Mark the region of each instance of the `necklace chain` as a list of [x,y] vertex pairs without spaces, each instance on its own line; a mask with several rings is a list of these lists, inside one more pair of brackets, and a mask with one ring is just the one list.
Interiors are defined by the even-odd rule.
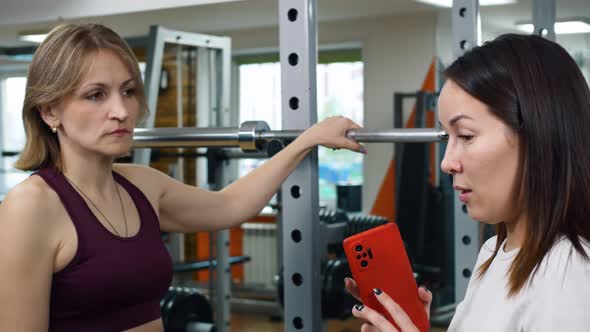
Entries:
[[[117,236],[121,236],[117,230],[111,222],[106,217],[92,200],[73,182],[70,178],[65,175],[65,173],[62,173],[67,180],[86,198],[99,213],[104,219],[112,228],[117,235]],[[127,223],[126,216],[123,205],[121,196],[117,185],[113,177],[113,179],[119,200],[124,220],[125,226],[125,236],[128,237],[128,228]]]

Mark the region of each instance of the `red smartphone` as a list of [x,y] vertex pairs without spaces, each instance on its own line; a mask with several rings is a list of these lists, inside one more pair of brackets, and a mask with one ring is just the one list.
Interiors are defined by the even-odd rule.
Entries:
[[390,222],[347,238],[343,241],[343,245],[353,277],[357,285],[363,304],[379,312],[385,317],[398,329],[399,328],[387,311],[378,301],[373,292],[373,288],[379,288],[390,296],[396,303],[400,305],[418,329],[422,332],[426,332],[431,327],[422,302],[419,298],[417,286],[407,254],[397,224]]

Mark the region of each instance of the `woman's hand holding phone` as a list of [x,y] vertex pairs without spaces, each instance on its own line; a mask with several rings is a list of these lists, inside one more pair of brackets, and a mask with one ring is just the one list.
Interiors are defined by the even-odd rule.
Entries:
[[[355,306],[352,310],[352,314],[356,317],[365,321],[361,329],[362,332],[410,332],[419,331],[414,325],[402,308],[385,293],[379,290],[374,294],[377,299],[389,313],[401,329],[401,331],[395,328],[387,319],[377,312],[370,308],[361,305]],[[424,306],[427,317],[430,318],[430,307],[432,300],[432,293],[423,286],[418,288],[418,295]],[[344,280],[347,291],[358,300],[361,301],[358,289],[355,282],[351,277]]]
[[[432,296],[423,289],[418,289],[413,271],[399,229],[395,223],[390,222],[353,235],[343,240],[343,248],[349,264],[354,282],[350,279],[345,281],[347,288],[362,302],[363,306],[358,306],[352,312],[355,316],[363,319],[368,323],[363,331],[415,331],[426,332],[430,329],[429,314],[429,309]],[[370,327],[378,328],[371,330],[366,330]]]

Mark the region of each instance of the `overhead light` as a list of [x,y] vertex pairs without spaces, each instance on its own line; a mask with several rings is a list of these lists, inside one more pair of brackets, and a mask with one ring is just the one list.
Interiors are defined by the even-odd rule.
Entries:
[[[555,22],[554,29],[556,34],[571,34],[586,33],[590,33],[590,21],[586,18],[571,18],[567,19],[561,19]],[[516,25],[517,29],[527,33],[533,33],[534,27],[532,23],[528,22],[517,22]]]
[[[517,0],[480,0],[479,2],[480,6],[491,6],[502,5],[513,4],[517,2]],[[446,7],[451,8],[453,0],[415,0],[415,1],[435,6],[442,7]]]
[[43,30],[41,31],[36,31],[20,32],[19,35],[19,39],[22,41],[32,42],[35,43],[41,43],[47,36],[47,31]]

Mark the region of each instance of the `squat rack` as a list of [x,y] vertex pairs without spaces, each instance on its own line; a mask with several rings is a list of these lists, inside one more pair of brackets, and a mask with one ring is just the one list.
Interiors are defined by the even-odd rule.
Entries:
[[[279,0],[280,54],[281,67],[283,131],[271,131],[265,123],[258,121],[247,122],[238,127],[206,128],[177,128],[137,129],[133,135],[136,147],[206,147],[210,146],[241,147],[245,152],[259,149],[263,143],[275,140],[292,140],[300,134],[302,128],[307,128],[317,122],[316,82],[317,40],[316,0]],[[301,162],[299,166],[282,185],[282,236],[285,283],[285,302],[284,307],[285,331],[321,331],[325,328],[321,315],[320,259],[322,238],[318,216],[318,166],[317,149]],[[463,206],[455,195],[454,204],[453,246],[455,303],[460,302],[465,292],[479,248],[478,226],[464,211]],[[454,56],[458,57],[480,41],[479,0],[454,0],[452,9],[453,43]],[[229,331],[229,264],[225,263],[228,256],[228,238],[223,236],[218,239],[217,257],[218,261],[216,314],[218,331]],[[350,137],[362,142],[438,142],[446,137],[436,129],[411,130],[397,129],[388,131],[361,130],[350,133]],[[554,39],[555,0],[534,0],[534,30],[550,39]],[[229,104],[229,71],[226,66],[229,52],[224,54],[221,84],[217,85],[224,95],[214,109],[224,114]],[[161,64],[148,63],[149,72],[146,78],[146,92],[157,93],[157,87],[153,82],[158,75],[154,68],[161,68]],[[163,40],[153,30],[150,35],[154,44],[163,45]],[[222,117],[217,117],[212,126],[227,126],[229,121],[216,121]],[[231,49],[227,39],[221,48],[225,53]],[[155,110],[155,104],[150,100],[150,108]],[[154,58],[162,58],[161,52]],[[212,45],[207,43],[201,46],[208,47]]]

